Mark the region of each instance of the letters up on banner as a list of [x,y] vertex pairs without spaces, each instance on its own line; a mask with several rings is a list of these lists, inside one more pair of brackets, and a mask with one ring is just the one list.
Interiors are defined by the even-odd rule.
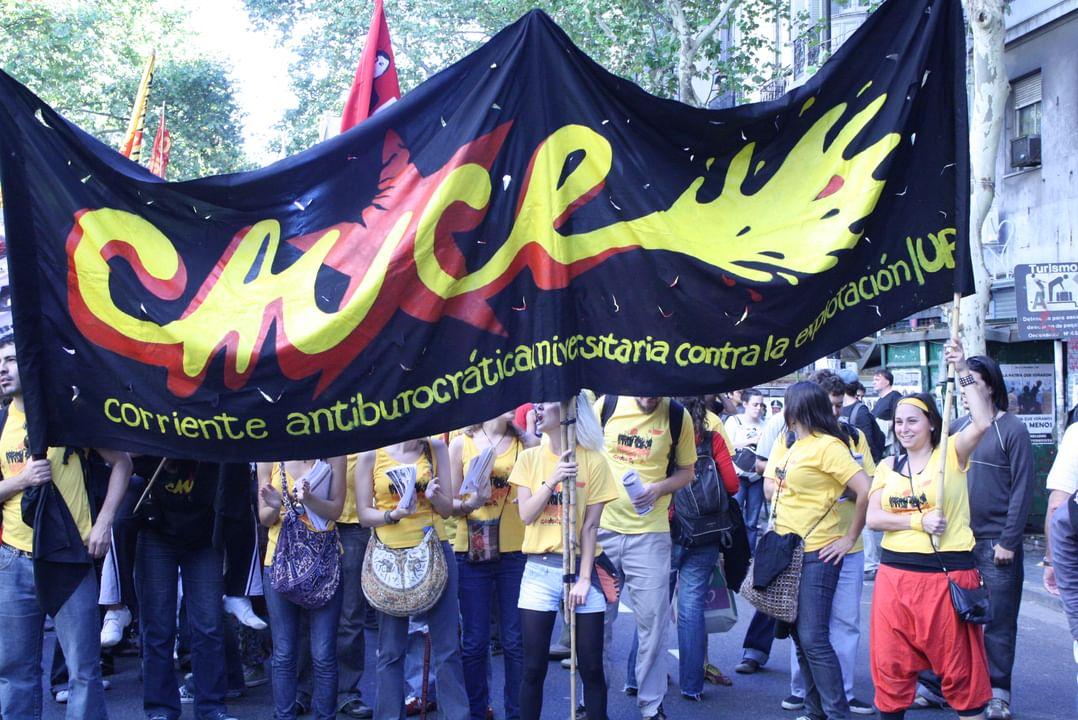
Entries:
[[542,12],[531,12],[470,55],[347,133],[260,171],[167,183],[88,136],[11,78],[0,73],[0,158],[12,278],[15,330],[33,444],[113,447],[172,457],[237,460],[321,457],[370,448],[478,422],[525,401],[566,399],[581,387],[623,395],[696,394],[771,380],[971,286],[966,239],[969,189],[963,23],[959,0],[893,0],[880,7],[809,82],[777,100],[711,112],[656,98],[590,61]]

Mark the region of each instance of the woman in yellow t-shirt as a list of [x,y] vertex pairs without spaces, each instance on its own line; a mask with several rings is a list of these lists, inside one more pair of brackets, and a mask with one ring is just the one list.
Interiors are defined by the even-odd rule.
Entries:
[[[362,525],[373,529],[372,543],[376,538],[390,548],[411,548],[423,541],[428,527],[438,535],[446,559],[448,580],[443,593],[430,610],[410,618],[378,613],[379,625],[375,717],[396,717],[405,704],[404,667],[410,619],[428,624],[431,643],[431,669],[436,681],[440,716],[454,720],[465,720],[469,715],[459,648],[459,611],[456,562],[442,520],[454,514],[455,505],[451,492],[451,466],[446,445],[442,440],[422,438],[359,454],[356,465],[355,490],[359,520]],[[400,465],[414,465],[416,469],[415,498],[410,507],[404,507],[387,472]]]
[[[524,529],[517,503],[517,489],[508,482],[519,455],[526,447],[522,434],[513,424],[514,411],[511,410],[481,424],[470,426],[452,440],[449,449],[454,491],[461,514],[453,543],[458,565],[460,606],[462,622],[462,661],[472,717],[485,717],[490,703],[488,683],[492,593],[497,587],[499,632],[504,660],[504,704],[506,717],[517,717],[523,658],[519,613],[517,603],[525,561],[522,551]],[[460,488],[471,461],[490,448],[495,456],[489,482],[482,487],[480,494],[460,496]],[[498,558],[484,558],[480,550],[493,546],[492,540],[497,542]]]
[[992,695],[981,627],[962,621],[952,609],[948,579],[966,588],[978,587],[980,578],[975,567],[966,474],[969,458],[995,417],[990,398],[969,371],[960,342],[946,344],[945,359],[956,364],[957,380],[972,421],[948,440],[945,464],[943,504],[938,497],[942,419],[930,394],[907,395],[896,404],[893,429],[901,449],[897,456],[883,460],[877,470],[869,500],[868,527],[885,532],[872,605],[870,654],[872,675],[876,690],[875,702],[884,720],[899,719],[914,700],[918,673],[931,668],[940,678],[944,697],[961,718],[981,718]]
[[562,417],[560,403],[540,403],[535,406],[537,430],[543,434],[541,445],[522,452],[509,479],[517,487],[520,515],[525,525],[522,549],[527,558],[518,599],[523,639],[524,662],[520,696],[520,720],[539,720],[542,712],[543,687],[548,665],[548,649],[554,623],[564,595],[562,560],[563,536],[562,513],[562,482],[575,477],[576,499],[575,532],[580,555],[577,565],[577,579],[568,596],[569,611],[576,611],[578,666],[584,688],[584,699],[589,717],[606,718],[607,698],[603,662],[603,632],[606,601],[592,568],[598,549],[596,537],[604,505],[619,496],[611,471],[603,452],[602,429],[584,394],[578,395],[576,429],[577,439],[576,462],[567,462],[569,449],[562,446],[560,430]]
[[269,612],[273,649],[271,668],[275,716],[293,717],[297,693],[297,664],[300,638],[299,633],[301,614],[306,614],[310,624],[309,638],[313,680],[312,709],[316,718],[335,718],[338,675],[336,640],[342,595],[340,587],[327,605],[307,611],[273,590],[270,573],[285,512],[284,493],[305,510],[304,522],[311,522],[306,515],[313,514],[327,522],[327,532],[337,533],[334,526],[342,511],[346,494],[346,457],[330,458],[331,477],[313,490],[308,482],[309,472],[317,465],[315,460],[257,464],[259,521],[270,530],[265,563],[264,593]]
[[[826,391],[818,384],[806,381],[792,384],[785,393],[785,417],[787,426],[796,438],[790,447],[777,441],[778,451],[772,450],[765,473],[765,492],[774,493],[773,529],[780,534],[795,533],[804,541],[804,561],[798,599],[798,616],[790,631],[806,690],[804,714],[811,717],[848,718],[850,713],[840,665],[830,638],[830,625],[833,602],[845,557],[854,546],[863,529],[870,481],[848,446],[849,437],[839,426]],[[849,527],[843,531],[836,505],[847,490],[856,497],[856,506]],[[756,573],[764,563],[768,551],[762,538],[757,551]]]

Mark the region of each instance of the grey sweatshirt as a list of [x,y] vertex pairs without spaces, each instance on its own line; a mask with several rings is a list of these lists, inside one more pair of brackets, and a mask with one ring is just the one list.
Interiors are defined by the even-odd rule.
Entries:
[[[972,532],[977,539],[998,539],[998,543],[1006,549],[1013,551],[1020,547],[1031,504],[1033,492],[1033,463],[1032,446],[1026,426],[1018,417],[1010,413],[1005,413],[996,420],[982,438],[972,455],[967,475]],[[952,431],[957,433],[971,421],[968,415],[957,420]]]

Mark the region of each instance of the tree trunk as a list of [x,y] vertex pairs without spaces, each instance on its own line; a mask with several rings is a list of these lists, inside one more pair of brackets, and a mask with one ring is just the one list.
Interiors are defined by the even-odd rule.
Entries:
[[678,63],[677,67],[678,81],[678,98],[681,102],[694,106],[699,106],[700,102],[693,87],[692,82],[694,76],[696,55],[697,48],[694,43],[693,35],[684,12],[684,8],[680,0],[668,0],[668,6],[678,40]]
[[986,353],[985,326],[992,282],[984,260],[982,238],[990,234],[989,215],[995,197],[996,166],[1005,110],[1009,89],[1004,61],[1004,0],[965,0],[972,33],[972,107],[970,127],[971,170],[973,183],[970,210],[970,250],[976,289],[975,295],[961,302],[964,345],[967,355]]

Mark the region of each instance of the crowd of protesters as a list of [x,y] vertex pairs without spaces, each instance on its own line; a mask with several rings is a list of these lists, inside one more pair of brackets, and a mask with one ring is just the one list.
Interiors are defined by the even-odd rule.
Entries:
[[[446,720],[540,719],[549,660],[568,660],[568,633],[554,637],[556,624],[575,625],[575,665],[583,688],[577,717],[606,720],[611,663],[625,660],[625,693],[635,698],[642,719],[665,719],[667,631],[675,605],[679,694],[689,702],[705,699],[705,683],[732,684],[708,659],[709,596],[755,582],[781,561],[796,537],[801,565],[796,618],[787,623],[757,610],[749,625],[737,673],[751,674],[767,663],[776,638],[792,642],[790,694],[780,704],[809,720],[874,714],[894,720],[911,707],[948,704],[962,718],[1008,719],[1023,570],[1022,539],[1033,492],[1031,445],[1024,424],[1008,411],[1008,396],[998,364],[986,356],[967,358],[957,342],[945,347],[966,412],[943,436],[944,420],[931,394],[898,394],[886,369],[876,373],[876,407],[867,409],[856,373],[820,371],[788,388],[778,407],[751,389],[728,395],[684,398],[579,395],[575,419],[564,418],[560,402],[536,403],[465,428],[350,456],[246,465],[167,460],[110,450],[49,449],[47,457],[30,457],[14,344],[0,339],[0,389],[11,400],[0,416],[0,499],[3,503],[0,573],[0,716],[10,719],[41,718],[43,629],[49,616],[57,639],[49,686],[71,719],[107,718],[103,670],[122,651],[140,655],[144,713],[149,720],[175,720],[189,704],[199,720],[228,720],[227,700],[270,681],[275,718],[401,718],[435,708]],[[1078,647],[1078,429],[1068,429],[1051,475],[1045,584],[1062,595]],[[870,700],[853,695],[862,593],[872,581]],[[630,607],[634,638],[628,658],[611,658],[611,632],[620,607]],[[956,587],[987,598],[992,617],[975,618],[951,599]],[[414,581],[408,594],[387,591],[378,573],[398,561]],[[565,574],[563,524],[570,501],[575,508],[574,573]],[[365,668],[365,630],[377,630],[377,668]],[[501,687],[490,686],[492,654],[504,663]],[[360,695],[360,681],[374,671],[374,697]],[[561,430],[573,422],[576,444],[567,448]]]

